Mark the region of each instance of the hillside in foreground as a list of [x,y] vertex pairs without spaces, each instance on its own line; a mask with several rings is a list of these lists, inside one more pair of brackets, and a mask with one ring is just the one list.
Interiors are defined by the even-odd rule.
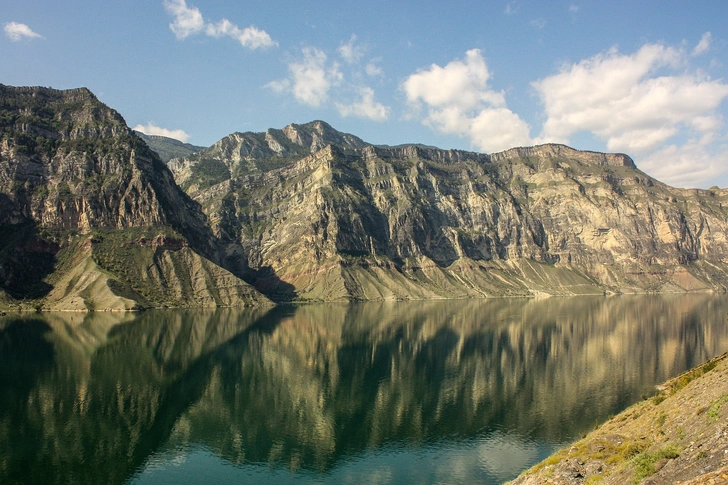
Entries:
[[658,394],[632,406],[593,431],[581,440],[562,450],[509,483],[513,485],[530,485],[543,484],[566,485],[597,484],[612,485],[629,483],[702,485],[728,483],[728,354],[724,354],[665,383]]

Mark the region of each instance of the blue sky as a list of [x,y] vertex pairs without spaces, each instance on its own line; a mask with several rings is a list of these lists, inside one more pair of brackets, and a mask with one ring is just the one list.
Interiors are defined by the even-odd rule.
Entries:
[[11,85],[42,85],[61,89],[85,86],[123,115],[129,125],[206,147],[233,131],[259,131],[322,118],[338,129],[378,144],[418,143],[492,153],[516,146],[558,141],[580,149],[629,153],[642,170],[670,184],[685,187],[728,186],[728,1],[451,1],[286,1],[244,2],[224,0],[71,0],[65,1],[3,0],[0,4],[0,83]]

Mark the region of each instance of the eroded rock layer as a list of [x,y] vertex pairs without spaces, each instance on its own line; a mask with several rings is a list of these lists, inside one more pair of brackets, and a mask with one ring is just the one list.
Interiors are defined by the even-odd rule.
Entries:
[[[193,201],[175,184],[171,173],[152,150],[128,128],[123,118],[84,88],[62,91],[39,87],[17,88],[0,85],[0,278],[0,285],[6,306],[16,300],[31,301],[33,305],[63,310],[128,310],[144,306],[227,305],[251,304],[267,300],[246,283],[217,265],[217,243],[198,204]],[[146,244],[156,240],[177,240],[174,245]]]
[[273,298],[302,300],[455,298],[512,295],[572,295],[614,292],[725,290],[728,251],[727,190],[674,189],[639,171],[628,155],[585,152],[556,144],[514,149],[491,155],[413,145],[390,147],[372,146],[351,135],[341,134],[322,121],[259,133],[234,133],[198,154],[168,162],[178,183],[202,206],[216,235],[227,242],[227,264]]
[[[559,144],[517,148],[492,155],[416,145],[374,146],[319,121],[256,133],[233,133],[206,149],[184,147],[188,156],[163,162],[126,124],[122,117],[85,89],[15,88],[0,85],[0,301],[4,307],[18,303],[57,309],[126,309],[150,306],[246,305],[272,300],[287,301],[381,300],[727,290],[728,189],[692,190],[672,188],[639,171],[627,155],[578,151]],[[180,149],[180,145],[156,139],[159,146]]]

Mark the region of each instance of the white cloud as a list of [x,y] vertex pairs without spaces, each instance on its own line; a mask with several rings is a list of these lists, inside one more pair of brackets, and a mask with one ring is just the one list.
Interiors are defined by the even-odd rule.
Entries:
[[[329,59],[325,52],[313,47],[304,47],[302,51],[303,57],[288,64],[289,77],[269,82],[264,87],[278,94],[289,93],[300,103],[316,108],[326,107],[332,104],[343,117],[354,116],[380,122],[388,120],[391,109],[380,102],[375,101],[375,93],[371,87],[355,84],[347,81],[339,63]],[[337,50],[344,60],[352,63],[347,74],[360,79],[359,60],[361,56],[354,45],[356,37],[352,36],[349,42],[340,46]],[[366,68],[370,75],[381,74],[381,70],[377,71],[376,66],[372,63],[372,69]],[[351,103],[343,101],[352,91],[357,99]]]
[[201,32],[205,28],[205,23],[201,13],[198,8],[194,7],[191,8],[187,7],[185,0],[165,0],[164,6],[168,13],[174,16],[174,20],[169,26],[178,39],[183,39],[193,34]]
[[232,24],[228,19],[224,19],[216,24],[208,23],[205,31],[207,35],[218,38],[224,36],[226,36],[239,41],[242,46],[253,49],[269,47],[278,45],[266,32],[258,29],[254,25],[241,30],[238,26]]
[[515,14],[518,10],[518,5],[516,0],[513,0],[506,5],[504,12],[505,14],[510,15]]
[[328,100],[330,88],[337,85],[344,79],[337,62],[327,66],[327,55],[322,51],[312,47],[304,47],[303,52],[303,59],[299,61],[290,63],[288,67],[291,76],[287,79],[272,81],[264,86],[278,93],[291,92],[299,102],[314,107],[319,107]]
[[175,18],[169,26],[178,39],[182,40],[191,35],[204,32],[208,36],[217,38],[228,37],[238,41],[242,46],[254,50],[260,48],[265,48],[279,45],[272,39],[268,33],[253,26],[242,29],[225,18],[216,23],[205,21],[198,7],[188,7],[185,0],[165,0],[164,5],[168,13]]
[[342,43],[337,50],[342,59],[349,64],[357,64],[361,58],[363,54],[363,49],[359,46],[355,44],[357,38],[356,35],[352,35],[350,39],[347,43]]
[[481,150],[490,152],[503,150],[514,146],[530,144],[529,127],[520,117],[507,108],[504,93],[492,90],[488,85],[490,75],[485,61],[478,49],[467,51],[465,60],[455,60],[442,67],[434,64],[428,69],[419,71],[411,75],[403,82],[402,87],[410,103],[414,106],[426,105],[427,113],[423,123],[438,131],[469,138],[472,144]]
[[17,42],[23,39],[27,39],[30,40],[36,38],[43,38],[40,34],[36,33],[25,24],[14,22],[9,22],[4,25],[4,31],[7,37],[13,42]]
[[145,126],[140,124],[134,127],[133,130],[141,132],[147,135],[157,135],[175,139],[185,143],[189,140],[190,137],[187,133],[180,129],[176,130],[171,130],[154,125],[152,122],[148,122]]
[[568,142],[568,138],[577,132],[588,131],[605,141],[609,150],[640,154],[655,149],[692,123],[695,118],[709,116],[728,95],[728,84],[681,72],[672,76],[656,74],[661,68],[680,68],[687,59],[682,51],[656,44],[646,44],[633,55],[622,55],[615,49],[565,67],[557,74],[532,83],[544,103],[546,118],[540,140]]
[[375,77],[383,75],[383,69],[376,64],[382,59],[378,58],[379,59],[374,59],[368,63],[365,67],[365,71],[368,76]]
[[289,79],[283,79],[281,80],[275,80],[268,83],[263,87],[270,89],[274,92],[278,94],[283,94],[281,93],[289,92],[290,90],[291,83]]
[[352,116],[364,118],[379,122],[386,121],[389,117],[390,108],[380,103],[374,101],[374,92],[372,88],[363,86],[360,90],[360,101],[347,105],[339,103],[335,103],[338,111],[344,117]]
[[[722,117],[716,111],[728,96],[728,85],[720,80],[712,80],[698,70],[690,72],[688,52],[658,44],[646,44],[632,55],[620,54],[616,48],[576,63],[564,66],[559,73],[532,83],[544,105],[546,120],[537,142],[555,142],[568,143],[571,136],[581,132],[589,132],[605,142],[609,151],[625,152],[633,156],[640,167],[662,181],[681,186],[695,186],[727,171],[728,150],[719,146],[717,141],[724,137]],[[709,37],[704,44],[709,45]]]
[[710,48],[712,40],[712,36],[710,32],[706,32],[701,39],[692,52],[692,56],[697,56],[706,53]]
[[580,7],[578,5],[572,4],[571,4],[569,8],[569,12],[573,13],[577,13],[578,12]]
[[728,159],[728,147],[711,145],[711,137],[692,139],[682,145],[670,144],[646,156],[638,162],[641,169],[660,180],[671,185],[681,187],[703,187],[720,176],[726,173],[726,163]]
[[546,21],[543,19],[540,18],[530,21],[530,25],[538,29],[543,29],[546,25]]

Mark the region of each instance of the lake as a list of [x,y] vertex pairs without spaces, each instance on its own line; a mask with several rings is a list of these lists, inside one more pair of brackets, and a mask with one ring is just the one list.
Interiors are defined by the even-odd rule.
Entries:
[[157,310],[136,314],[29,314],[0,317],[0,483],[135,484],[221,483],[372,484],[399,483],[502,483],[654,391],[655,385],[728,349],[728,297],[722,294],[437,301],[284,306],[263,310]]

